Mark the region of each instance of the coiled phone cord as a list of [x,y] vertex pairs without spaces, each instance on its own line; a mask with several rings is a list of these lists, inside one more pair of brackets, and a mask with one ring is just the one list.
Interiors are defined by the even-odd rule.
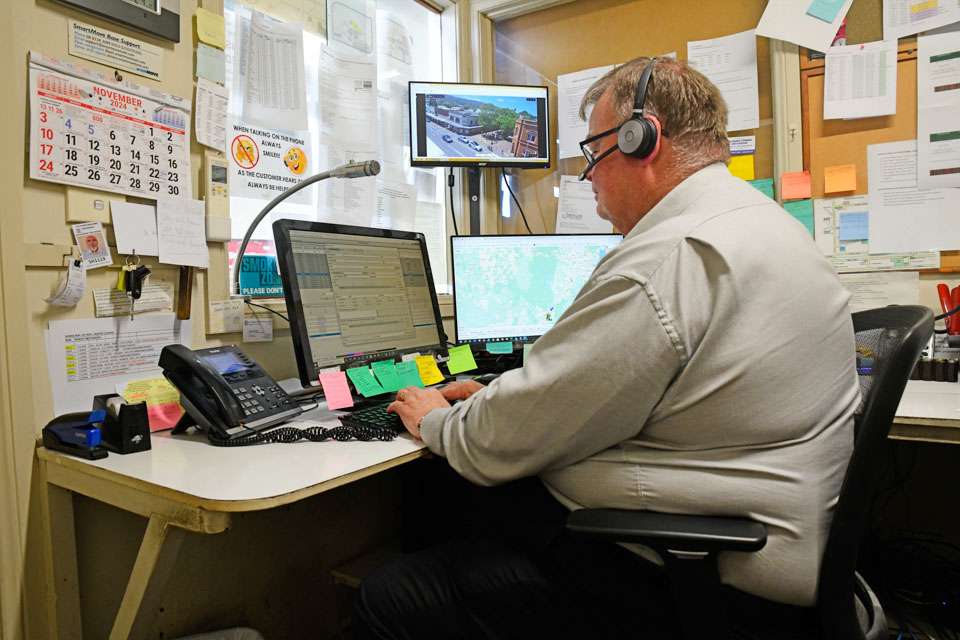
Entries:
[[352,440],[363,441],[393,441],[399,433],[392,429],[380,427],[356,427],[340,426],[329,428],[318,426],[302,428],[287,426],[280,426],[273,429],[253,433],[233,439],[221,438],[212,432],[206,433],[211,445],[227,447],[244,446],[265,443],[293,443],[302,439],[314,442],[321,442],[332,440],[343,442]]

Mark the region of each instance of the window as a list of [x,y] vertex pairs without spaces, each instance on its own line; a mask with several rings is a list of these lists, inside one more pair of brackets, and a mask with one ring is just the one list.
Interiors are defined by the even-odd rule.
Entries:
[[[254,12],[261,2],[226,0],[224,13],[227,33],[227,85],[230,96],[227,138],[228,156],[244,152],[235,141],[240,127],[256,130],[253,140],[278,140],[276,148],[257,149],[265,163],[273,157],[273,166],[291,171],[273,192],[260,186],[257,167],[247,168],[249,179],[239,174],[243,166],[229,156],[232,237],[228,247],[230,272],[242,237],[258,212],[286,186],[350,160],[378,159],[382,173],[375,178],[324,181],[311,186],[278,205],[257,227],[247,248],[241,279],[241,292],[261,297],[281,296],[271,226],[274,219],[289,218],[418,231],[426,234],[437,293],[449,293],[447,278],[445,183],[442,169],[414,169],[410,167],[407,83],[411,80],[443,80],[440,15],[413,0],[338,0],[326,3],[330,15],[324,14],[324,2],[303,2],[305,15],[271,15],[287,24],[302,24],[307,130],[284,130],[284,123],[260,120],[249,96],[259,89],[280,97],[291,88],[273,78],[262,87],[256,86],[255,73],[245,58],[249,55]],[[278,53],[277,62],[287,68],[291,62]],[[268,3],[271,12],[285,3]],[[320,33],[327,31],[330,41]]]

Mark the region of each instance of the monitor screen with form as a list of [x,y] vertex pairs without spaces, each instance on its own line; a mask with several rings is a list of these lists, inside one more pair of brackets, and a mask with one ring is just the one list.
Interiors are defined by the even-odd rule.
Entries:
[[615,234],[575,235],[457,236],[451,237],[456,335],[458,342],[478,342],[504,340],[524,340],[543,335],[570,305],[601,259],[621,242],[622,236]]
[[425,352],[443,347],[446,343],[423,234],[288,220],[279,220],[274,225],[278,258],[301,381],[304,386],[317,384],[319,369],[357,362],[375,361],[417,351]]

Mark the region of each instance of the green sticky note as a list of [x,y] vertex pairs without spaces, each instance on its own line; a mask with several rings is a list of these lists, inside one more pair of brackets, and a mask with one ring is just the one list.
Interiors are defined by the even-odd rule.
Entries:
[[832,23],[836,18],[841,9],[844,4],[844,0],[813,0],[806,13],[827,23]]
[[401,387],[400,381],[394,361],[393,359],[375,362],[371,365],[374,374],[385,391],[390,392],[398,391]]
[[775,199],[774,192],[774,182],[772,178],[767,178],[765,179],[757,179],[748,181],[752,186],[771,199]]
[[395,367],[399,380],[400,389],[407,387],[414,386],[422,388],[425,386],[420,377],[418,368],[415,360],[410,360],[397,363]]
[[466,344],[450,348],[448,351],[449,358],[447,362],[447,367],[450,374],[453,375],[460,373],[477,369],[477,365],[473,356],[470,344]]
[[367,367],[355,367],[346,370],[347,375],[353,383],[358,392],[365,397],[369,397],[385,393],[386,391],[375,378],[372,371]]
[[513,351],[513,345],[512,341],[498,341],[496,342],[487,342],[485,346],[487,352],[493,354],[511,354]]
[[529,351],[532,349],[533,345],[532,343],[523,343],[522,365],[525,365],[527,360]]
[[805,225],[811,236],[814,236],[814,224],[813,201],[809,199],[792,201],[783,203],[784,209],[793,217]]

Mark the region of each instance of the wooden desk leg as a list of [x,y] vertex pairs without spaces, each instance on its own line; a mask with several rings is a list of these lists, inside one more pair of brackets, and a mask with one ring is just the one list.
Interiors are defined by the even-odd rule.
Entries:
[[[154,514],[150,518],[110,635],[110,640],[124,640],[129,637],[155,569],[165,541],[169,539],[168,551],[164,559],[167,570],[171,568],[185,531],[173,525],[164,517]],[[169,574],[169,570],[163,573]]]
[[52,484],[46,484],[48,538],[50,547],[50,558],[52,574],[48,587],[53,602],[49,606],[50,614],[53,618],[50,622],[51,637],[69,640],[80,640],[82,636],[82,623],[79,592],[77,554],[74,519],[73,496],[71,491]]

